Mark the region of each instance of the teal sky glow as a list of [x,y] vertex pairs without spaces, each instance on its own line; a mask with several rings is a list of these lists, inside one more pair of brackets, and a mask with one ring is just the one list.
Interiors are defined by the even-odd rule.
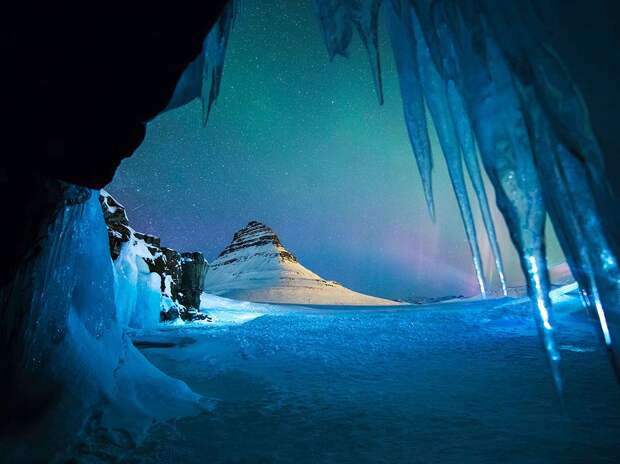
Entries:
[[[419,178],[407,137],[394,64],[385,31],[380,34],[386,104],[378,106],[364,48],[355,38],[350,57],[329,62],[311,0],[244,0],[228,49],[221,94],[206,128],[201,127],[198,101],[159,117],[149,125],[146,140],[132,158],[125,160],[109,189],[126,207],[135,229],[162,236],[162,244],[184,250],[200,250],[212,261],[236,231],[253,218],[269,224],[302,263],[325,278],[336,280],[358,291],[384,296],[474,294],[477,289],[469,252],[459,214],[436,138],[432,138],[435,154],[434,190],[436,195],[437,221],[433,224],[427,214]],[[500,214],[494,211],[510,284],[521,283],[517,259]],[[488,276],[495,282],[490,251],[483,230],[478,229]],[[562,260],[555,239],[549,244],[551,265]]]

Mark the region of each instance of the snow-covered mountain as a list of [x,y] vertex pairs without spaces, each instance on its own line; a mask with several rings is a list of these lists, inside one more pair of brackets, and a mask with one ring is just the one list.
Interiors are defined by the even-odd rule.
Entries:
[[234,234],[233,240],[210,265],[206,275],[204,287],[205,292],[234,299],[270,303],[345,305],[395,305],[397,302],[356,292],[344,287],[337,282],[325,280],[302,265],[293,254],[284,247],[272,229],[258,221],[251,221],[243,228]]

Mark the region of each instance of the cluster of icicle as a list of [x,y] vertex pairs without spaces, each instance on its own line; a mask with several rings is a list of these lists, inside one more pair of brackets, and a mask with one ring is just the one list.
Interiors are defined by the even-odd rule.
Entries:
[[[619,308],[620,280],[617,258],[617,246],[606,229],[598,205],[613,201],[603,174],[603,157],[590,125],[587,109],[570,76],[550,45],[534,1],[519,2],[487,0],[385,0],[384,6],[399,77],[406,124],[422,180],[429,210],[434,214],[431,180],[432,162],[427,126],[427,112],[433,120],[465,226],[481,291],[485,284],[472,216],[463,176],[463,159],[475,191],[503,285],[502,264],[477,158],[478,149],[486,171],[494,186],[498,205],[506,221],[519,254],[536,318],[557,386],[561,388],[559,352],[554,339],[550,315],[549,283],[544,240],[545,218],[549,214],[572,271],[579,284],[585,305],[597,321],[601,338],[618,373],[610,325]],[[377,31],[381,0],[315,0],[329,55],[345,55],[355,27],[367,48],[375,84],[381,86]]]
[[[330,59],[337,55],[346,56],[355,29],[366,48],[380,104],[383,100],[378,34],[379,12],[384,9],[399,77],[405,120],[423,186],[426,201],[431,217],[435,217],[432,187],[432,158],[426,117],[433,120],[462,217],[482,295],[487,292],[471,207],[465,184],[463,160],[476,195],[504,293],[506,289],[502,261],[478,161],[478,152],[495,190],[498,206],[506,221],[520,257],[536,319],[557,386],[561,390],[560,355],[554,339],[544,238],[545,221],[548,213],[571,269],[579,284],[585,306],[597,322],[601,339],[618,374],[611,329],[620,304],[620,275],[617,262],[618,250],[600,212],[600,205],[613,201],[603,173],[603,157],[590,125],[588,113],[577,88],[547,40],[544,24],[536,14],[536,0],[513,1],[475,0],[314,0]],[[203,70],[201,86],[194,86],[192,99],[201,96],[207,113],[218,93],[224,54],[237,0],[231,0],[227,10],[205,41],[204,54],[187,70],[175,94],[182,93],[184,80],[198,82],[197,67]]]
[[182,106],[197,98],[202,102],[202,116],[203,124],[206,125],[213,105],[219,95],[225,56],[229,37],[236,14],[236,0],[231,0],[225,7],[220,17],[204,40],[202,50],[198,57],[187,67],[177,84],[171,100],[164,111],[171,110]]

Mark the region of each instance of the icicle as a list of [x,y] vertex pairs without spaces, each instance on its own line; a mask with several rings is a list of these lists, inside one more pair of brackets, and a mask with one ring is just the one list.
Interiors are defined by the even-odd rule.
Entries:
[[202,103],[202,122],[206,125],[212,107],[219,95],[224,62],[230,32],[232,28],[236,11],[236,0],[230,0],[224,9],[221,16],[204,40],[202,52],[186,69],[178,82],[172,97],[164,112],[183,106],[196,98],[200,98]]
[[513,83],[512,76],[500,51],[475,11],[464,11],[470,15],[466,20],[461,16],[455,17],[452,27],[461,48],[459,63],[467,78],[463,80],[465,86],[464,90],[485,167],[495,188],[498,205],[506,220],[514,243],[520,256],[536,321],[558,391],[562,391],[559,350],[556,345],[551,320],[551,304],[548,294],[550,286],[546,263],[544,241],[545,210],[538,177],[527,130]]
[[561,396],[563,389],[560,367],[561,356],[555,341],[554,332],[551,322],[551,302],[549,296],[550,284],[547,269],[547,263],[544,254],[544,246],[538,246],[534,249],[528,249],[522,254],[523,266],[528,284],[528,292],[534,308],[534,313],[538,328],[548,360],[550,364],[556,388]]
[[414,154],[422,181],[426,203],[432,219],[434,220],[434,205],[432,187],[432,157],[428,133],[423,93],[419,76],[417,59],[415,51],[415,39],[411,25],[409,6],[407,0],[394,0],[387,3],[387,12],[389,19],[389,31],[399,77],[404,116],[409,138]]
[[[437,131],[466,230],[480,287],[484,294],[484,277],[462,167],[462,155],[476,194],[504,293],[506,289],[501,256],[476,155],[477,142],[485,169],[495,188],[497,201],[520,256],[536,318],[557,387],[561,389],[559,353],[554,343],[544,243],[544,224],[547,210],[587,304],[597,319],[601,336],[617,369],[613,348],[613,328],[620,305],[620,282],[619,247],[613,213],[602,216],[601,211],[615,204],[605,179],[602,154],[581,95],[549,43],[544,25],[535,12],[535,5],[524,6],[517,2],[437,0],[392,0],[388,2],[389,30],[398,71],[406,125],[422,181],[427,206],[433,218],[432,160],[427,128],[425,100]],[[382,0],[314,0],[330,59],[339,54],[346,57],[355,27],[366,48],[379,102],[383,101],[378,43],[378,15]],[[218,94],[225,50],[234,14],[233,0],[205,42],[201,56],[187,68],[167,109],[175,108],[201,95],[205,121]]]
[[502,258],[489,205],[480,170],[473,133],[461,97],[456,88],[454,81],[450,80],[448,83],[448,96],[452,117],[455,123],[462,153],[472,185],[478,201],[483,221],[494,258],[503,295],[507,297],[507,291]]
[[205,55],[201,93],[203,120],[203,124],[206,125],[209,117],[212,106],[219,95],[223,70],[225,56],[229,37],[235,17],[235,0],[230,0],[224,10],[221,17],[210,32],[203,46]]
[[[479,206],[495,262],[503,294],[507,296],[507,291],[501,254],[498,243],[485,189],[480,171],[473,132],[467,112],[460,93],[462,84],[459,84],[462,77],[462,73],[459,67],[455,39],[448,26],[448,14],[445,10],[445,4],[438,3],[433,6],[433,21],[425,29],[425,36],[428,44],[429,38],[433,39],[434,51],[434,62],[439,64],[437,69],[447,83],[446,88],[449,109],[457,134],[461,152],[467,168]],[[417,8],[419,20],[421,14],[428,11],[429,5],[424,8]]]
[[323,36],[330,60],[332,60],[337,55],[347,57],[349,48],[353,33],[352,14],[353,0],[346,1],[332,0],[314,0],[315,10],[321,25]]
[[[573,156],[565,147],[554,140],[554,134],[545,112],[540,105],[532,88],[520,86],[520,94],[528,108],[528,126],[535,144],[535,151],[539,168],[547,180],[543,188],[550,215],[555,227],[557,235],[571,269],[582,291],[584,304],[593,319],[597,321],[598,334],[607,352],[617,378],[620,382],[620,364],[610,323],[605,306],[617,304],[619,279],[617,262],[611,253],[602,225],[598,219],[593,195],[587,185],[587,177],[584,172],[585,168],[582,162]],[[608,292],[616,301],[605,300]],[[603,275],[596,269],[602,267],[606,268]]]
[[356,2],[356,9],[354,13],[354,20],[356,24],[358,32],[366,49],[368,55],[377,97],[380,105],[382,105],[384,101],[378,41],[378,16],[382,0],[363,0]]
[[478,245],[473,217],[463,174],[460,148],[455,128],[451,115],[446,92],[446,85],[443,79],[439,74],[432,59],[430,52],[423,37],[423,34],[415,13],[411,9],[411,18],[416,39],[416,50],[424,95],[435,125],[461,215],[472,255],[474,267],[482,296],[486,297],[486,288],[481,257]]
[[492,20],[493,31],[503,52],[518,89],[534,149],[534,156],[537,170],[545,180],[542,184],[542,190],[547,208],[566,257],[585,297],[585,301],[598,325],[599,335],[610,356],[616,375],[620,378],[613,326],[620,303],[620,270],[618,264],[618,247],[609,223],[603,220],[602,210],[615,204],[604,176],[603,156],[591,126],[586,106],[570,75],[551,46],[543,23],[532,9],[523,8],[511,2],[503,2],[499,8],[496,1],[482,0],[482,8]]
[[[504,217],[518,216],[512,220],[511,233],[521,255],[522,265],[528,284],[528,289],[536,318],[558,391],[562,391],[559,351],[555,343],[551,321],[551,304],[548,294],[550,287],[545,255],[544,238],[545,210],[542,199],[541,185],[534,164],[532,147],[514,85],[511,73],[499,49],[493,40],[488,28],[483,21],[482,29],[485,33],[485,42],[489,75],[493,82],[492,91],[496,106],[493,113],[500,125],[493,141],[487,140],[487,154],[494,156],[495,167],[504,177],[504,191],[510,199],[510,209],[505,208]],[[503,140],[508,151],[498,151],[497,146]],[[483,117],[489,117],[489,112],[479,118],[480,126],[485,123]],[[488,142],[494,142],[494,147],[488,146]]]
[[347,57],[352,35],[353,27],[355,27],[366,49],[370,64],[375,90],[380,105],[384,103],[378,38],[378,16],[382,0],[314,0],[315,8],[321,24],[325,43],[331,60],[337,55]]

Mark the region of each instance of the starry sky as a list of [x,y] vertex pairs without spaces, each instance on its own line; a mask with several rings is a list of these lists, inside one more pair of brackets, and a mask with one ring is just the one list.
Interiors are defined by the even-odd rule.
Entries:
[[[398,83],[387,35],[381,30],[381,46],[386,104],[378,105],[364,48],[356,36],[349,57],[329,61],[311,0],[244,0],[229,42],[220,97],[214,108],[207,127],[202,127],[199,101],[160,116],[148,125],[146,140],[132,157],[123,162],[108,190],[124,204],[134,229],[161,236],[163,245],[184,251],[197,250],[213,261],[235,232],[251,220],[260,220],[273,228],[285,246],[307,267],[327,279],[336,280],[357,291],[393,298],[415,295],[430,296],[476,293],[477,288],[465,235],[436,138],[431,134],[435,155],[434,187],[437,218],[434,224],[428,217],[419,178],[404,124]],[[518,262],[501,215],[494,211],[509,284],[522,283]],[[478,228],[489,281],[497,284],[490,251],[482,230]],[[563,261],[554,236],[549,237],[550,264]],[[490,203],[496,203],[489,187]]]

